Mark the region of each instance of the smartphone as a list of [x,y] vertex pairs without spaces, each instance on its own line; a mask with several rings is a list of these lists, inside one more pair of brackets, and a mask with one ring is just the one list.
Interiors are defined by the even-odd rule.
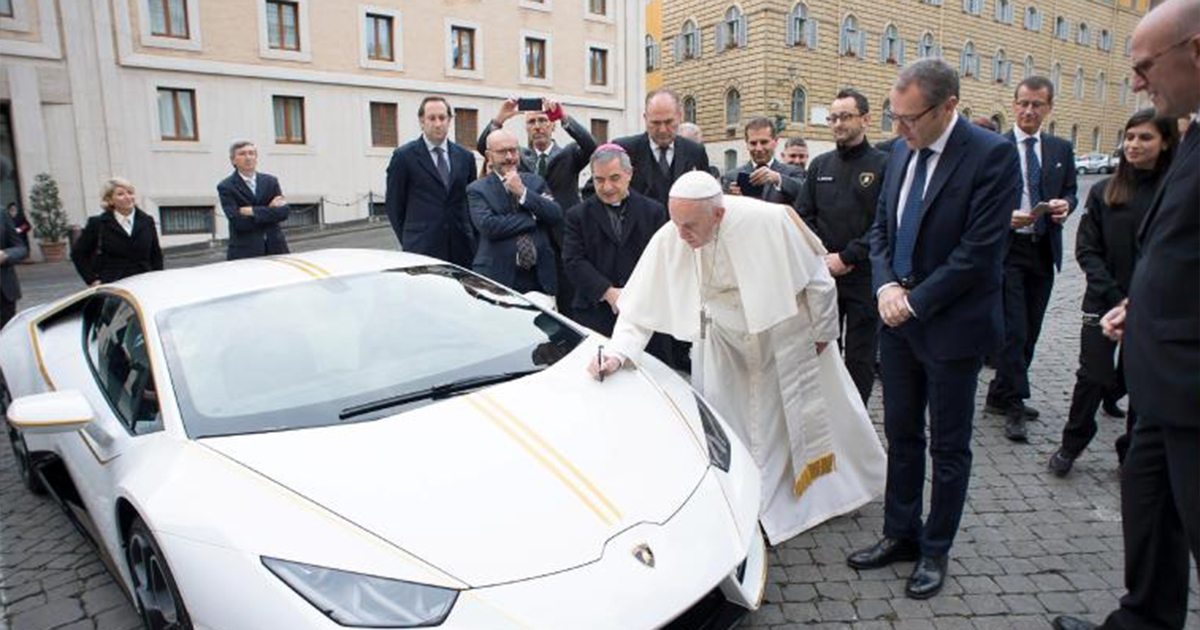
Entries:
[[543,100],[540,98],[517,98],[518,111],[541,111],[543,108]]
[[1051,211],[1050,204],[1047,202],[1040,202],[1030,211],[1031,215],[1036,218],[1044,214],[1049,214]]
[[763,186],[751,183],[750,173],[743,172],[739,172],[737,178],[737,184],[740,191],[743,196],[758,198],[762,196],[763,190]]

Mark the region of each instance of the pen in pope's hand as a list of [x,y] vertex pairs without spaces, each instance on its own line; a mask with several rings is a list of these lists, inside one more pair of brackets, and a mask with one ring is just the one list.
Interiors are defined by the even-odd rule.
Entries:
[[602,353],[604,345],[599,345],[597,351],[597,362],[599,369],[599,378],[600,382],[603,382],[605,376],[604,369],[603,355]]

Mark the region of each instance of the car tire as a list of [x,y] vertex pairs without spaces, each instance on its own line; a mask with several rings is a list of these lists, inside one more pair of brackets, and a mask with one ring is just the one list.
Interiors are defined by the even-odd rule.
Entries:
[[[21,432],[4,420],[10,444],[14,455],[17,470],[23,486],[34,495],[42,496],[47,494],[47,489],[34,469],[27,445]],[[6,416],[8,407],[11,402],[11,395],[2,377],[0,377],[0,412]]]
[[131,525],[125,546],[126,563],[130,573],[135,605],[142,620],[144,630],[192,630],[193,626],[165,557],[152,533],[140,517],[136,517]]
[[1086,175],[1087,173],[1087,169],[1082,167],[1080,167],[1076,169],[1077,174],[1080,175]]

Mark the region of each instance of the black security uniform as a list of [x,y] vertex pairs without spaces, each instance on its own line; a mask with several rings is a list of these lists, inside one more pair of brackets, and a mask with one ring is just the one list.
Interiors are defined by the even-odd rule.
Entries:
[[877,204],[882,185],[887,154],[874,148],[865,140],[854,147],[838,146],[837,150],[820,155],[810,161],[806,183],[796,205],[798,211],[807,224],[822,240],[828,251],[839,255],[843,263],[855,266],[851,272],[837,278],[839,318],[842,329],[845,364],[865,403],[869,397],[873,386],[878,326],[879,322],[876,301],[871,286],[869,231],[874,221]]

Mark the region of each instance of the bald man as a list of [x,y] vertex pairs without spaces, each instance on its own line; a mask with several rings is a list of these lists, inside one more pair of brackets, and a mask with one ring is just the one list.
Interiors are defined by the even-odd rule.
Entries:
[[[1196,212],[1200,193],[1200,126],[1195,119],[1200,112],[1200,0],[1168,0],[1151,11],[1136,28],[1132,42],[1134,90],[1148,92],[1158,116],[1194,117],[1137,235],[1138,254],[1128,298],[1101,320],[1105,334],[1122,342],[1131,409],[1137,413],[1131,444],[1122,469],[1121,486],[1126,594],[1100,627],[1106,630],[1179,629],[1186,623],[1190,569],[1187,550],[1200,565],[1200,389],[1195,380],[1200,371],[1200,293],[1194,290],[1200,271],[1200,215]],[[1052,621],[1057,630],[1087,630],[1098,626],[1079,618],[1063,616]]]

